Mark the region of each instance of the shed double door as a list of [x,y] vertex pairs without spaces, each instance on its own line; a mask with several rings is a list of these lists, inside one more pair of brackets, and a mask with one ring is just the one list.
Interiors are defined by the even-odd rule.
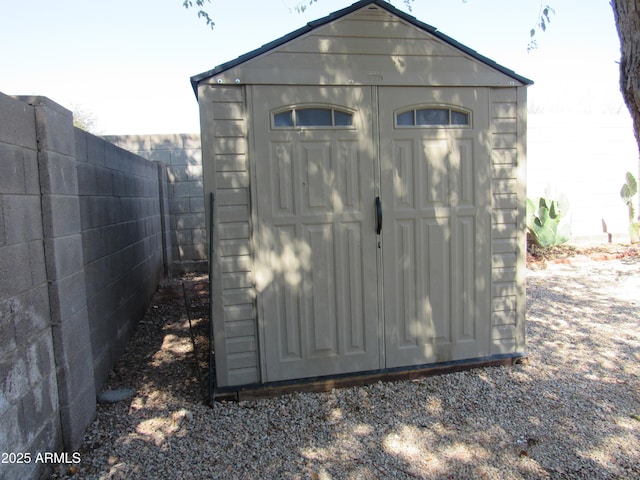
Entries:
[[424,88],[362,87],[293,87],[251,86],[255,198],[254,253],[264,382],[387,369],[478,357],[488,355],[490,268],[488,262],[490,205],[486,153],[477,134],[483,127],[483,113],[474,115],[466,128],[404,128],[397,123],[397,113],[421,104],[462,105],[470,112],[484,108],[482,92]]

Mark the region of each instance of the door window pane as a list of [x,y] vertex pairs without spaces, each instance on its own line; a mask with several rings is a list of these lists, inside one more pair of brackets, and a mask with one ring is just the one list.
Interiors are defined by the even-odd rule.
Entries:
[[334,110],[334,125],[337,126],[351,126],[352,124],[352,114],[345,112]]
[[415,124],[414,121],[414,112],[412,109],[411,111],[405,112],[397,115],[397,125],[402,126],[411,126]]
[[332,126],[332,117],[330,109],[312,108],[305,109],[296,110],[296,126]]
[[430,126],[443,125],[449,125],[449,110],[443,109],[421,109],[416,111],[416,125],[426,125]]
[[467,113],[452,110],[451,113],[451,124],[454,125],[469,125],[469,114]]
[[290,109],[289,111],[284,112],[274,115],[274,126],[279,127],[293,127],[293,113]]

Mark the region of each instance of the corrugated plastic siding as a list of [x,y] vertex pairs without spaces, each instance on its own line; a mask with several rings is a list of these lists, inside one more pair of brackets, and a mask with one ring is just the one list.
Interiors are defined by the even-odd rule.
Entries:
[[525,140],[524,133],[526,118],[520,97],[522,88],[491,89],[490,116],[492,150],[491,157],[492,185],[492,306],[491,310],[492,340],[492,354],[523,353],[525,348],[524,335],[524,238],[523,225],[525,193],[523,176],[525,155]]
[[214,314],[224,318],[224,323],[218,321],[215,333],[216,373],[219,386],[224,386],[254,383],[259,380],[258,365],[255,297],[250,246],[250,206],[247,140],[247,119],[244,88],[240,86],[208,87],[208,122],[203,123],[203,144],[206,136],[207,149],[203,151],[205,162],[213,162],[215,167],[206,170],[214,173],[205,176],[205,192],[214,191],[216,195],[216,220],[214,272],[214,293],[212,301],[219,303],[213,307]]

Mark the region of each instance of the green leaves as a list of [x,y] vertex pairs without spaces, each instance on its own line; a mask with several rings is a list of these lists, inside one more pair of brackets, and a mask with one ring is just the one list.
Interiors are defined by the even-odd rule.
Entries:
[[548,5],[546,5],[542,11],[538,25],[543,31],[546,31],[547,26],[550,21],[550,14],[555,14],[555,10],[553,9]]
[[312,4],[317,2],[317,0],[303,0],[294,7],[294,10],[299,13],[303,13],[306,11],[307,7],[312,5]]
[[625,176],[625,182],[621,188],[620,195],[623,201],[628,208],[629,217],[629,221],[632,222],[634,221],[635,213],[633,200],[633,196],[638,192],[638,186],[637,182],[635,178],[631,172],[627,172]]
[[211,0],[184,0],[183,3],[184,8],[189,9],[194,7],[194,5],[199,8],[197,14],[198,18],[203,18],[208,26],[213,30],[215,23],[208,13],[203,7],[204,7],[206,3],[210,3]]
[[540,28],[543,32],[547,30],[548,25],[551,21],[551,16],[555,14],[555,10],[550,6],[548,4],[543,6],[541,3],[541,9],[539,14],[539,18],[537,22],[536,27],[530,30],[530,41],[527,47],[528,52],[538,48],[537,41],[534,37],[536,34],[536,28]]
[[625,176],[625,184],[623,184],[621,191],[621,196],[625,203],[627,202],[637,193],[638,189],[637,182],[635,178],[631,172],[627,172]]
[[537,206],[531,199],[527,199],[526,206],[526,218],[528,233],[528,240],[540,247],[545,248],[562,244],[568,242],[570,235],[569,223],[562,223],[562,218],[565,212],[568,208],[568,202],[564,196],[558,201],[548,200],[540,197]]

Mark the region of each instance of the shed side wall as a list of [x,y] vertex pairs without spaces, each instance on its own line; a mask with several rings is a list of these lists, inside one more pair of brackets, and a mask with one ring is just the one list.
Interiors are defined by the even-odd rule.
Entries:
[[524,88],[491,89],[490,112],[492,191],[492,296],[491,321],[492,329],[491,354],[523,353],[525,348],[524,331],[524,273],[525,265],[524,261],[526,248],[524,229],[525,188],[526,136],[526,93]]
[[214,331],[216,362],[216,371],[218,386],[240,385],[258,382],[257,331],[256,327],[255,292],[250,245],[250,206],[246,108],[244,86],[210,86],[204,85],[200,87],[205,201],[207,205],[207,230],[210,236],[209,192],[215,192],[214,224],[216,229],[213,234],[214,245],[212,315],[221,321],[214,320]]

